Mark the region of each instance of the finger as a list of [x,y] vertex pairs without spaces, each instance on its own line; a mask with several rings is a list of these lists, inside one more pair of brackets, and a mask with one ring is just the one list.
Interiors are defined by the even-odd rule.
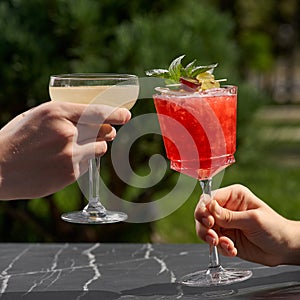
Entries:
[[209,205],[209,210],[212,214],[214,218],[216,224],[221,227],[229,229],[230,228],[241,229],[241,230],[249,228],[249,224],[251,224],[251,217],[248,211],[232,211],[228,209],[221,207],[216,200],[212,200],[210,204]]
[[106,141],[95,141],[97,142],[84,143],[86,144],[76,146],[74,151],[73,160],[79,161],[84,160],[88,160],[95,157],[100,157],[104,155],[106,153],[107,149],[107,145]]
[[76,106],[72,110],[68,112],[68,118],[75,123],[87,123],[102,124],[106,123],[116,125],[120,125],[124,124],[129,121],[131,117],[131,113],[125,108],[118,108],[106,105],[98,105],[94,104],[90,105],[76,104],[72,104]]
[[223,236],[221,237],[219,237],[219,241],[218,248],[219,253],[223,254],[221,255],[232,257],[237,255],[237,249],[234,244],[232,240],[227,237]]
[[106,141],[112,141],[116,136],[116,129],[109,124],[105,124],[101,125],[99,132],[98,130],[97,141],[105,140]]
[[238,201],[234,194],[236,194],[235,187],[237,185],[233,185],[222,188],[217,189],[219,190],[213,191],[213,197],[220,205],[220,206],[224,207],[229,203],[231,199],[235,201],[232,202],[238,203],[236,202]]
[[86,124],[77,124],[76,129],[77,127],[77,142],[78,144],[82,144],[95,141],[111,141],[115,138],[116,134],[116,129],[109,124],[96,125]]
[[210,212],[207,208],[205,202],[204,200],[203,202],[204,196],[202,195],[195,209],[194,214],[194,218],[201,223],[207,227],[210,228],[214,226],[214,219]]
[[235,211],[240,210],[240,211],[244,210],[257,208],[261,204],[261,200],[256,197],[248,188],[242,185],[238,184],[233,185],[218,189],[216,192],[215,190],[213,198],[222,206]]
[[196,221],[196,232],[199,238],[211,245],[217,245],[219,239],[217,234],[213,229],[209,228],[208,228],[202,224],[200,222]]
[[89,123],[100,124],[107,123],[117,125],[121,125],[129,121],[131,117],[131,113],[128,109],[115,107],[99,104],[85,104],[66,102],[61,102],[49,101],[38,106],[33,109],[34,113],[38,111],[42,114],[51,116],[52,118],[56,118],[63,117],[69,120],[74,123]]

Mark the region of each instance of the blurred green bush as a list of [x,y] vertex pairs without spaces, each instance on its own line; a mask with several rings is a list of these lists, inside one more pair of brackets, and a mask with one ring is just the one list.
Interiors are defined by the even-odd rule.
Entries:
[[[74,72],[117,72],[136,73],[142,78],[146,69],[167,67],[172,59],[182,54],[186,54],[187,62],[196,58],[199,63],[204,64],[218,62],[219,66],[215,73],[218,78],[228,78],[228,82],[239,86],[238,143],[242,148],[247,129],[255,111],[265,102],[265,96],[248,85],[243,79],[243,60],[241,46],[236,37],[236,20],[227,12],[222,12],[217,1],[177,0],[128,1],[122,0],[14,0],[2,0],[0,4],[0,107],[0,121],[2,126],[15,115],[33,106],[48,100],[48,81],[51,74]],[[115,224],[104,226],[91,226],[68,224],[60,220],[60,214],[64,211],[82,208],[86,202],[75,183],[65,189],[43,199],[0,203],[0,241],[132,241],[136,242],[151,241],[190,241],[193,234],[193,207],[201,192],[197,186],[189,199],[183,207],[185,216],[189,221],[183,227],[180,235],[172,234],[173,239],[163,238],[162,229],[170,232],[177,224],[173,221],[163,221],[140,224]],[[150,202],[171,190],[179,175],[169,169],[160,183],[147,189],[130,188],[115,175],[109,153],[103,158],[101,174],[106,185],[115,194],[133,202]],[[130,162],[134,170],[140,175],[149,172],[148,160],[154,153],[164,153],[161,137],[154,135],[148,135],[136,141],[131,150],[133,154]],[[152,100],[139,100],[133,110],[133,117],[154,111]],[[182,221],[177,219],[175,212],[172,219],[178,222],[177,227],[182,225]],[[187,178],[187,184],[195,184]],[[191,233],[185,235],[183,230]]]

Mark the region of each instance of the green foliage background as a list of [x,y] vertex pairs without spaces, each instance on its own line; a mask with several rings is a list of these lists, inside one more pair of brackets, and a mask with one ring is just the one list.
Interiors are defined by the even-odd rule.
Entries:
[[[134,73],[143,78],[145,69],[166,68],[172,59],[185,53],[188,61],[195,59],[202,64],[219,63],[215,77],[224,78],[239,86],[238,128],[238,143],[237,164],[227,170],[222,184],[241,182],[268,199],[282,197],[279,186],[273,183],[279,181],[278,172],[274,171],[273,165],[262,158],[268,149],[257,136],[257,128],[253,117],[258,108],[272,101],[265,93],[257,90],[247,82],[247,70],[266,72],[272,69],[276,56],[276,44],[272,39],[278,16],[275,12],[279,2],[283,16],[288,15],[283,5],[287,2],[298,9],[297,1],[254,1],[256,5],[250,5],[249,1],[161,0],[101,0],[1,0],[0,5],[0,121],[2,126],[14,116],[33,106],[49,100],[48,91],[49,75],[54,74],[76,72],[119,72]],[[199,197],[200,189],[191,178],[186,178],[186,184],[196,188],[184,205],[170,216],[156,222],[137,224],[124,223],[101,226],[90,226],[69,224],[59,220],[62,212],[82,208],[86,202],[76,184],[43,199],[0,203],[0,241],[118,241],[141,242],[149,241],[170,242],[198,242],[194,232],[193,211]],[[116,176],[107,153],[103,159],[101,174],[108,188],[118,196],[133,202],[151,202],[172,189],[179,175],[169,169],[160,183],[148,189],[129,187]],[[132,150],[134,154],[131,163],[137,174],[147,174],[149,158],[156,153],[164,153],[161,137],[147,135],[136,142]],[[154,112],[152,101],[144,99],[138,102],[132,111],[134,116]],[[264,185],[267,181],[271,182],[273,193],[270,198],[270,189]],[[299,172],[294,170],[293,176],[297,178]],[[293,184],[290,191],[297,192]],[[268,18],[268,26],[262,22]],[[288,216],[295,217],[290,210]]]

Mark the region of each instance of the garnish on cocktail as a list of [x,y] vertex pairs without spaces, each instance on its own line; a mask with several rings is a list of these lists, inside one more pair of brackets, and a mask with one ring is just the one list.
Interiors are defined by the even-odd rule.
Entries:
[[226,81],[226,79],[220,79],[216,80],[213,74],[214,68],[216,68],[218,64],[213,64],[205,66],[196,66],[196,59],[189,63],[184,67],[182,64],[182,60],[186,55],[182,55],[172,61],[168,69],[155,69],[146,71],[146,75],[153,77],[159,77],[164,78],[166,83],[167,87],[173,90],[195,91],[206,90],[212,88],[216,88],[220,87],[220,81]]

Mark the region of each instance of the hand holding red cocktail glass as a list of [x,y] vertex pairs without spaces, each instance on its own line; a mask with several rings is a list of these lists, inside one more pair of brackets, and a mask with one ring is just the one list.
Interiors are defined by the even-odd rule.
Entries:
[[[146,72],[150,76],[159,76],[165,78],[170,84],[165,88],[155,88],[159,93],[153,95],[155,107],[157,112],[167,156],[170,160],[170,168],[193,177],[199,180],[205,197],[203,205],[207,205],[211,198],[212,177],[228,166],[235,162],[234,155],[236,148],[236,122],[237,100],[237,87],[228,85],[221,87],[219,81],[214,79],[212,72],[216,65],[206,66],[195,66],[195,61],[183,67],[181,63],[183,55],[173,61],[168,70],[159,69]],[[181,279],[181,283],[190,286],[201,286],[229,284],[247,279],[252,275],[251,271],[235,269],[225,269],[220,265],[216,247],[210,247],[209,265],[207,270],[201,271],[186,275]]]

